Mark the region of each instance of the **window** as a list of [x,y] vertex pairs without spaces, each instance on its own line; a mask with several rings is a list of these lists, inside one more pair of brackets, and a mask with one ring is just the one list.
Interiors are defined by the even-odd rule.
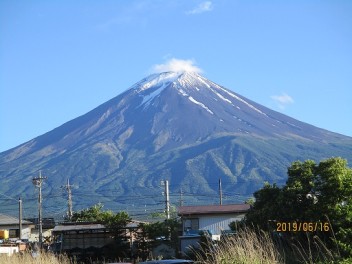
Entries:
[[9,232],[9,238],[15,238],[19,237],[19,229],[10,229]]
[[185,219],[184,222],[184,231],[186,232],[192,230],[199,230],[199,219],[197,218],[192,218],[190,219]]

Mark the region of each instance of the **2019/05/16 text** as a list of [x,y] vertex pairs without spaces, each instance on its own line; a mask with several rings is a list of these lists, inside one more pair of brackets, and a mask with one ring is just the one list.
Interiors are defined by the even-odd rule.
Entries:
[[330,226],[328,222],[277,222],[276,225],[276,231],[279,232],[302,232],[300,231],[307,232],[313,232],[317,231],[326,232],[330,231]]

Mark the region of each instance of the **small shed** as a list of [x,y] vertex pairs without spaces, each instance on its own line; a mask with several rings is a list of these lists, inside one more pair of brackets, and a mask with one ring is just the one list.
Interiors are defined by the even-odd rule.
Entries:
[[91,223],[78,223],[74,224],[70,224],[60,225],[55,226],[52,233],[54,240],[59,248],[56,248],[56,251],[69,251],[76,248],[79,249],[86,249],[92,247],[97,248],[101,248],[113,240],[109,231],[105,226],[101,224]]
[[[125,255],[129,256],[133,247],[133,242],[135,239],[133,230],[138,229],[139,222],[133,221],[120,229],[121,235],[118,240],[116,240],[114,231],[100,223],[88,222],[82,222],[62,223],[54,227],[52,231],[53,239],[52,250],[55,252],[60,253],[64,252],[69,255],[73,255],[77,257],[77,259],[96,259],[100,258],[109,259],[115,254],[117,254],[118,247],[126,249]],[[115,244],[120,243],[122,244]]]
[[[19,218],[14,217],[0,213],[0,230],[6,230],[10,231],[8,233],[9,239],[17,239],[20,237]],[[31,235],[32,230],[35,226],[32,222],[24,220],[22,220],[22,225],[21,238],[24,239],[29,239]]]

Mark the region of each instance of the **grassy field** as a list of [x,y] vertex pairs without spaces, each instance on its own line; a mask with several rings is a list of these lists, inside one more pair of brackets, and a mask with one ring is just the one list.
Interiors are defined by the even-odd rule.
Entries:
[[201,246],[201,250],[194,250],[194,254],[197,260],[196,264],[284,264],[298,264],[302,263],[307,264],[352,264],[352,258],[346,258],[344,259],[330,251],[321,239],[315,236],[311,239],[307,238],[303,244],[296,241],[292,241],[285,246],[274,241],[272,237],[266,232],[246,228],[239,231],[236,236],[230,236],[215,244],[206,242]]
[[40,254],[36,257],[34,257],[28,252],[26,252],[22,254],[13,254],[12,256],[8,256],[4,254],[0,254],[0,264],[76,264],[76,262],[70,262],[69,258],[63,255],[57,256],[51,253],[44,253]]
[[[225,239],[215,244],[204,241],[201,246],[201,249],[195,249],[192,254],[196,259],[196,264],[279,264],[284,263],[289,264],[293,263],[318,264],[352,264],[352,258],[342,260],[334,257],[330,251],[326,249],[322,241],[314,238],[311,244],[313,247],[308,246],[307,248],[298,244],[293,244],[293,251],[287,252],[275,242],[269,234],[263,231],[254,231],[251,229],[243,229],[235,236],[226,237]],[[0,256],[0,264],[77,264],[79,263],[63,255],[57,256],[51,253],[44,252],[35,257],[28,252],[20,254],[16,254],[9,256],[2,254]],[[315,250],[318,254],[317,257],[311,252]],[[105,263],[103,261],[98,263]]]
[[204,246],[202,251],[195,251],[195,254],[199,263],[210,264],[267,264],[284,263],[284,261],[268,234],[261,232],[258,234],[248,229],[240,232],[235,236],[228,237],[216,244],[210,247]]

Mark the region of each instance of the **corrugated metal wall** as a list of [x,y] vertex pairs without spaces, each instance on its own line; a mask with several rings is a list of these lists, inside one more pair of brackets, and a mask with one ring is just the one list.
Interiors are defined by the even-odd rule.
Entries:
[[229,230],[229,224],[234,221],[238,221],[244,218],[244,214],[241,215],[233,216],[228,215],[210,216],[199,216],[199,229],[202,230],[210,230],[210,232],[214,235],[220,235],[222,230]]

